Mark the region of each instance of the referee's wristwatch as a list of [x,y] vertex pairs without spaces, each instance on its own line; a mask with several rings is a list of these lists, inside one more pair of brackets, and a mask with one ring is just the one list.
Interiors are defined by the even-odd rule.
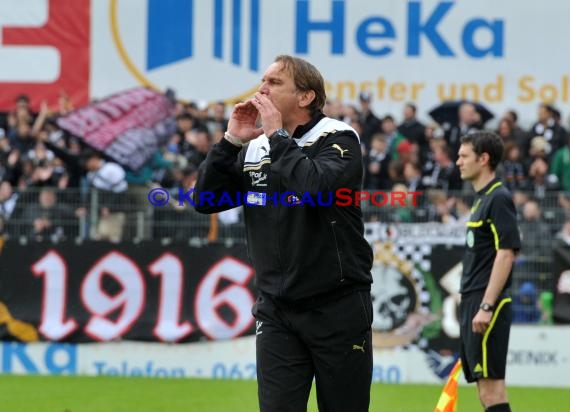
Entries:
[[480,308],[482,310],[486,312],[493,312],[494,308],[495,309],[494,305],[492,305],[488,303],[481,303]]

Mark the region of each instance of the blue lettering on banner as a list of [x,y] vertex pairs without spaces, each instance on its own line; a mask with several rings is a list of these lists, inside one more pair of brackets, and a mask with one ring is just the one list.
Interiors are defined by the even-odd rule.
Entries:
[[148,0],[147,61],[147,70],[151,70],[177,61],[192,57],[193,51],[193,33],[192,29],[193,21],[193,0]]
[[[194,0],[148,0],[148,6],[146,67],[148,71],[194,57],[195,20],[194,15]],[[259,67],[260,7],[260,0],[249,0],[248,7],[248,14],[244,18],[242,0],[229,0],[231,6],[230,25],[223,21],[226,14],[226,0],[214,0],[212,21],[213,33],[212,55],[221,61],[224,57],[224,42],[226,38],[231,40],[231,63],[235,65],[241,65],[242,59],[242,37],[249,32],[249,54],[248,65],[250,70],[257,71]],[[223,31],[229,29],[229,36]],[[246,21],[248,26],[244,27]]]
[[[478,59],[486,57],[500,58],[505,56],[505,19],[475,17],[464,19],[464,23],[457,33],[446,30],[445,23],[457,19],[453,16],[454,10],[462,6],[459,1],[441,0],[432,6],[418,0],[410,0],[406,3],[404,16],[366,15],[353,27],[347,27],[348,8],[365,7],[346,0],[297,0],[289,3],[294,7],[292,22],[284,21],[282,25],[292,25],[294,35],[292,49],[297,55],[311,54],[310,39],[315,36],[326,36],[331,56],[344,55],[348,47],[346,43],[354,38],[356,49],[365,55],[378,58],[388,57],[400,49],[405,57],[421,57],[429,48],[438,56],[444,58],[456,57],[461,51],[467,57]],[[225,61],[235,66],[245,66],[252,72],[260,71],[261,33],[265,30],[263,39],[271,40],[272,26],[262,26],[262,0],[212,0],[212,14],[208,17],[211,41],[207,48],[215,60]],[[147,0],[146,71],[150,72],[179,62],[198,57],[195,43],[198,38],[195,7],[198,2],[194,0]],[[311,15],[311,7],[325,9],[326,17],[318,18]]]
[[226,364],[219,362],[213,365],[211,378],[216,379],[256,379],[256,363],[248,363],[244,365],[238,364],[237,363],[231,364]]
[[24,343],[4,341],[1,346],[2,348],[2,354],[1,373],[12,373],[22,371],[28,374],[36,374],[46,372],[53,375],[70,374],[72,375],[77,373],[77,346],[72,344],[66,344],[52,343],[45,346],[45,351],[41,359],[34,358],[28,354],[27,350],[30,346]]
[[416,2],[409,3],[408,22],[408,40],[407,53],[411,56],[420,56],[420,40],[422,33],[430,42],[440,56],[454,56],[453,52],[445,41],[438,32],[438,25],[453,5],[453,3],[440,3],[429,17],[423,25],[420,21],[421,9],[421,4]]
[[550,365],[559,365],[558,357],[558,353],[553,351],[542,351],[520,350],[509,350],[507,360],[508,364],[531,365],[539,365],[543,366]]
[[122,361],[118,364],[111,364],[105,361],[97,361],[93,363],[96,375],[116,376],[151,377],[176,378],[182,378],[187,376],[186,371],[182,368],[171,368],[155,365],[153,361],[148,361],[142,366],[135,366],[126,361]]
[[[389,20],[383,17],[371,17],[364,20],[357,30],[356,40],[359,48],[366,54],[379,57],[392,53],[393,48],[389,46],[384,46],[376,49],[372,47],[371,42],[367,41],[370,39],[389,39],[394,40],[396,37],[396,32],[393,25]],[[378,28],[378,31],[373,29]]]
[[376,383],[401,383],[402,374],[399,366],[393,365],[386,366],[384,365],[374,365],[372,375],[372,381]]
[[308,36],[311,31],[315,31],[330,32],[332,37],[331,50],[331,54],[344,54],[344,48],[345,14],[345,2],[336,0],[332,2],[332,17],[330,21],[311,21],[309,18],[309,1],[305,0],[297,0],[296,27],[296,42],[295,49],[296,53],[304,54],[308,53]]
[[[436,54],[442,57],[455,57],[456,53],[450,46],[449,38],[440,26],[452,9],[456,6],[456,2],[444,1],[440,2],[424,17],[425,5],[416,0],[408,2],[406,21],[407,25],[406,29],[405,52],[408,57],[417,57],[422,55],[422,39],[431,45]],[[334,55],[344,54],[346,37],[345,10],[346,0],[331,0],[331,16],[329,20],[312,20],[309,14],[310,0],[297,0],[296,4],[295,25],[295,45],[294,49],[297,54],[309,54],[309,36],[315,32],[323,32],[330,35],[330,52]],[[504,57],[504,23],[503,19],[487,20],[480,18],[474,18],[467,21],[461,32],[461,44],[466,55],[475,58],[482,58],[486,56],[497,57]],[[356,29],[356,46],[366,55],[377,57],[383,57],[392,54],[398,37],[394,23],[388,18],[384,16],[369,16],[359,23]],[[475,40],[479,31],[487,31],[491,39],[489,44],[485,46],[478,45]]]
[[[498,57],[502,57],[504,54],[504,22],[500,20],[489,22],[482,19],[472,19],[465,27],[462,38],[463,46],[467,54],[475,58],[481,58],[488,54]],[[474,42],[476,30],[487,28],[493,34],[492,38],[493,40],[491,45],[487,48],[478,48]]]

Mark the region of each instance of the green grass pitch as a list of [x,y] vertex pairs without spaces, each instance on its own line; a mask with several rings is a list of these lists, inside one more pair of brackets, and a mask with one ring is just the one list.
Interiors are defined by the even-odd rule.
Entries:
[[[127,378],[111,377],[18,376],[0,375],[0,411],[5,412],[192,412],[257,412],[256,381],[177,379]],[[432,385],[407,385],[373,384],[370,412],[432,412],[438,400],[442,386]],[[511,387],[509,391],[513,410],[517,412],[561,412],[570,404],[570,389],[552,389]],[[460,386],[458,412],[481,412],[476,396],[475,386]],[[317,408],[313,389],[308,411],[316,412]]]

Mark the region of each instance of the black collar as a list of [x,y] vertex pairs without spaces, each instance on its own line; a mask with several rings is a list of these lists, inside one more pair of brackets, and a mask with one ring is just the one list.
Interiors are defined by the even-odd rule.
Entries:
[[494,179],[489,182],[486,186],[477,192],[477,195],[482,196],[480,195],[486,194],[486,193],[495,183],[502,181],[497,177],[494,178]]
[[300,138],[313,128],[319,121],[325,117],[325,116],[320,110],[319,112],[315,113],[311,119],[310,121],[305,124],[297,126],[294,132],[292,137],[297,139]]

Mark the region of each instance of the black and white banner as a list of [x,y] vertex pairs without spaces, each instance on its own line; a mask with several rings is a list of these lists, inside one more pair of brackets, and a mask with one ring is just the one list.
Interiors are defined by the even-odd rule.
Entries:
[[185,243],[161,246],[159,242],[113,244],[90,242],[82,244],[52,244],[32,243],[24,246],[16,242],[6,242],[0,257],[0,339],[33,340],[35,336],[42,340],[74,342],[128,340],[175,342],[227,339],[253,333],[254,320],[250,312],[255,299],[252,287],[254,271],[247,260],[245,247],[240,245],[229,248],[219,245],[190,247]]
[[[96,242],[51,244],[7,242],[0,257],[0,339],[33,340],[76,342],[130,340],[176,342],[229,339],[254,333],[254,320],[250,312],[255,300],[254,268],[249,263],[244,245],[191,247],[182,242],[167,245],[151,242],[111,244]],[[461,273],[462,246],[455,230],[450,228],[445,232],[433,231],[431,227],[418,227],[423,236],[403,226],[391,227],[380,225],[376,227],[367,226],[367,236],[374,249],[374,260],[372,293],[374,297],[374,346],[379,347],[399,347],[416,344],[435,356],[456,352],[459,332],[457,317],[458,290]]]

